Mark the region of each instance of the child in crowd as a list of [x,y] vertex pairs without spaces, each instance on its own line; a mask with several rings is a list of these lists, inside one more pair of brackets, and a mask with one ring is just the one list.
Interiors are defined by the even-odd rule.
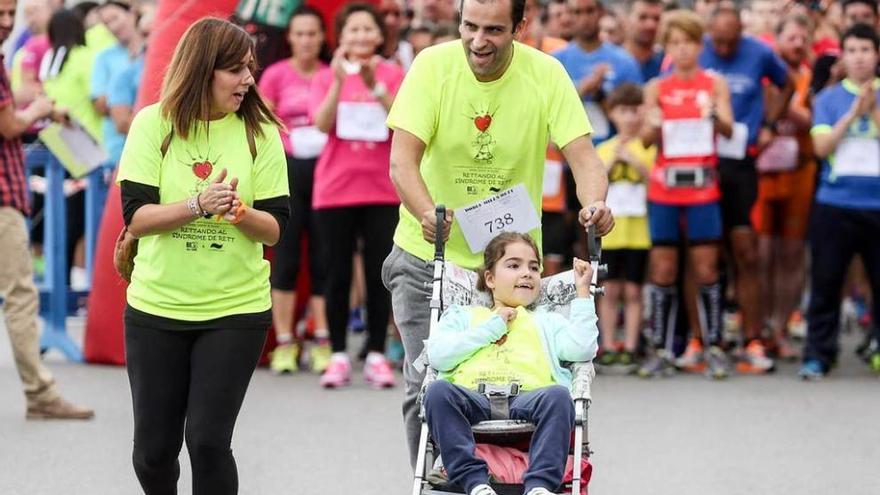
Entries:
[[505,386],[518,384],[519,394],[508,398],[510,418],[530,421],[537,425],[529,450],[529,468],[523,477],[526,495],[541,495],[554,493],[561,483],[569,449],[571,431],[574,425],[574,409],[570,394],[571,374],[561,366],[560,361],[588,361],[596,355],[598,333],[594,304],[589,292],[592,273],[590,264],[576,258],[574,263],[577,297],[571,304],[570,322],[558,314],[525,309],[539,297],[541,261],[537,246],[529,235],[510,232],[500,234],[491,241],[484,252],[484,267],[479,276],[478,289],[491,292],[494,308],[450,306],[425,344],[430,364],[441,373],[439,379],[429,386],[424,400],[428,422],[433,439],[438,443],[449,477],[470,495],[494,495],[495,491],[488,485],[488,473],[486,463],[474,455],[475,445],[471,425],[491,418],[489,398],[475,391],[481,383]]
[[[644,123],[643,93],[638,85],[626,83],[613,90],[608,99],[609,117],[618,131],[617,135],[597,146],[597,152],[609,171],[609,186],[607,202],[616,215],[616,228],[603,239],[603,254],[609,270],[605,285],[606,294],[599,302],[601,338],[601,355],[596,363],[602,367],[616,366],[625,371],[632,371],[642,325],[643,310],[642,289],[645,280],[648,251],[651,245],[648,227],[646,191],[647,177],[656,157],[656,147],[644,145],[639,135]],[[619,320],[619,303],[624,302],[624,339],[621,343],[616,336]]]

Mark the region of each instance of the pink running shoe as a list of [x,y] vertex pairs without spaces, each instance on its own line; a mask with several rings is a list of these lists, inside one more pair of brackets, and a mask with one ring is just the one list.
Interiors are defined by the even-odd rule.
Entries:
[[349,385],[351,381],[351,362],[346,358],[339,358],[333,357],[330,361],[329,365],[322,374],[319,381],[321,386],[325,388],[337,388]]
[[393,371],[389,362],[384,356],[378,353],[371,353],[368,357],[364,367],[364,380],[375,388],[389,388],[395,386],[395,380]]

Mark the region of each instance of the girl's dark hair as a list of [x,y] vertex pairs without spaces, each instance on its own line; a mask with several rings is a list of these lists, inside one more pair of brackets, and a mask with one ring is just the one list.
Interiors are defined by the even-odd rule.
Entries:
[[[315,8],[308,5],[302,4],[292,12],[288,25],[288,32],[292,25],[293,19],[302,16],[310,16],[315,17],[318,21],[322,34],[326,34],[325,26],[323,17],[320,11]],[[325,36],[318,55],[319,60],[329,63],[332,58],[332,56],[326,36]]]
[[52,49],[57,54],[61,47],[65,48],[64,58],[59,66],[59,70],[63,67],[72,49],[76,46],[85,46],[85,30],[83,22],[72,10],[67,9],[63,9],[54,13],[50,19],[48,27],[48,35]]
[[335,19],[335,36],[338,44],[342,32],[349,17],[353,14],[360,12],[365,12],[369,14],[380,30],[383,40],[381,44],[376,49],[375,53],[379,54],[384,52],[385,45],[387,38],[385,25],[380,15],[377,10],[372,4],[364,3],[350,3],[340,10]]
[[95,9],[101,6],[98,2],[90,1],[84,1],[77,4],[69,9],[83,22],[90,12]]
[[530,235],[516,232],[503,232],[491,240],[484,250],[484,259],[482,267],[478,271],[478,278],[476,288],[481,291],[490,291],[486,284],[485,272],[494,270],[496,264],[504,256],[507,246],[513,244],[520,242],[529,245],[534,251],[540,266],[541,260],[540,251],[536,243]]

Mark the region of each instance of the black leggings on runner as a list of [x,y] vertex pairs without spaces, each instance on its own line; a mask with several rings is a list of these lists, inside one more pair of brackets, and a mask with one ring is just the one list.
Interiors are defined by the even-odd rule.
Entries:
[[367,327],[368,337],[367,347],[369,351],[384,352],[391,307],[389,294],[381,281],[381,267],[393,245],[393,236],[398,220],[398,205],[371,205],[322,209],[316,211],[326,269],[324,290],[327,318],[333,352],[344,352],[346,348],[346,329],[349,313],[349,302],[352,277],[352,258],[356,250],[358,236],[363,239],[363,260],[366,288]]
[[238,493],[238,478],[236,464],[230,447],[234,426],[251,377],[261,354],[267,329],[163,330],[158,330],[132,321],[126,313],[125,337],[127,368],[132,392],[134,416],[134,438],[133,463],[137,477],[146,495],[177,495],[177,483],[180,472],[178,457],[185,438],[191,462],[194,495],[233,495]]

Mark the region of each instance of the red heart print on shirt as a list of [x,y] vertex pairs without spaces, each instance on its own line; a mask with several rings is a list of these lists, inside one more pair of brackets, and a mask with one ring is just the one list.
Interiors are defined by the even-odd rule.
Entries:
[[474,119],[474,123],[477,128],[480,132],[485,132],[490,126],[492,122],[492,117],[487,114],[485,115],[479,116]]
[[206,180],[211,174],[213,167],[210,161],[206,160],[202,162],[196,162],[192,164],[192,170],[195,175],[202,180]]

